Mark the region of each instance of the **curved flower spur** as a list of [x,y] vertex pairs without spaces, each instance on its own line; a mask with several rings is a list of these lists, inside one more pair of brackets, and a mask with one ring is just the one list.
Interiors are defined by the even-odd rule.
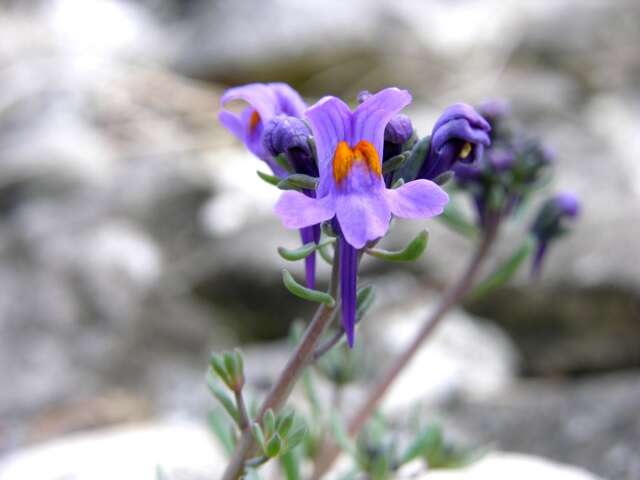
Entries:
[[[318,176],[317,167],[308,143],[311,133],[305,123],[301,120],[307,107],[300,95],[288,85],[283,83],[256,83],[228,89],[221,98],[222,107],[235,100],[241,100],[248,104],[239,115],[226,110],[219,112],[219,121],[240,140],[256,156],[268,164],[273,174],[282,179],[287,178],[288,172],[276,159],[281,154],[285,156],[291,170],[295,173],[313,176]],[[303,244],[318,243],[321,235],[319,224],[300,228],[300,235]],[[305,257],[306,284],[310,288],[315,288],[315,269],[316,257],[315,252]],[[306,195],[315,197],[315,190],[304,190]]]
[[353,111],[341,100],[332,96],[325,97],[307,110],[306,115],[310,123],[315,141],[320,179],[315,199],[293,190],[284,192],[274,208],[287,228],[303,228],[333,219],[339,233],[340,265],[340,287],[342,306],[342,321],[349,345],[353,345],[356,308],[356,292],[358,252],[370,242],[380,239],[387,233],[392,214],[400,218],[423,219],[441,214],[448,201],[448,195],[432,181],[423,179],[412,181],[396,189],[387,188],[383,179],[381,162],[385,129],[390,119],[411,102],[411,96],[406,90],[387,88],[369,97]]

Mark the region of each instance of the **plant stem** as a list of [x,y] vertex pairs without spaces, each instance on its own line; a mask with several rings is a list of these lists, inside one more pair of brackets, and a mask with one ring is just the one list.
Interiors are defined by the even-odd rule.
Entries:
[[[448,288],[444,293],[440,302],[435,310],[428,316],[412,341],[381,378],[349,423],[347,431],[351,437],[357,435],[375,410],[377,406],[401,372],[408,364],[418,350],[451,308],[457,304],[471,288],[483,262],[497,234],[499,219],[494,217],[486,226],[481,240],[470,261],[459,280]],[[318,480],[326,473],[336,459],[340,452],[335,444],[327,444],[315,463],[312,480]]]
[[235,399],[239,414],[239,420],[238,425],[241,430],[245,430],[250,426],[249,417],[244,399],[244,396],[241,388],[234,391]]
[[[323,333],[333,317],[335,308],[330,308],[324,305],[320,305],[305,332],[301,340],[262,404],[255,420],[260,423],[265,412],[270,408],[276,413],[284,404],[313,353]],[[250,428],[245,428],[237,445],[234,454],[223,475],[222,480],[236,480],[243,472],[246,460],[255,448],[255,443]],[[335,249],[331,277],[328,291],[331,296],[336,297],[339,281],[339,249]]]

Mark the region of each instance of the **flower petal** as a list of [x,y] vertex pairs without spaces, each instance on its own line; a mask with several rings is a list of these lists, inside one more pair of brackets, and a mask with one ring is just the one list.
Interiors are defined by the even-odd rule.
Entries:
[[391,214],[384,192],[384,183],[382,177],[377,177],[373,183],[371,179],[371,174],[365,166],[358,164],[353,167],[346,181],[350,183],[345,189],[336,189],[336,214],[343,236],[349,244],[358,249],[364,247],[367,242],[382,237],[388,230]]
[[353,115],[353,127],[350,140],[351,146],[353,146],[362,140],[368,141],[374,146],[381,159],[383,151],[384,131],[391,118],[398,113],[411,102],[411,96],[408,91],[394,88],[387,88],[369,97],[362,103],[358,106]]
[[397,189],[390,189],[385,191],[385,195],[391,212],[397,217],[411,219],[430,218],[441,214],[449,199],[447,193],[432,181],[420,179],[410,182]]
[[276,82],[267,84],[273,91],[278,100],[279,112],[280,113],[299,118],[302,118],[307,107],[306,104],[297,91],[287,84],[285,83]]
[[327,196],[318,199],[307,196],[297,191],[290,190],[283,193],[274,208],[275,213],[280,217],[284,227],[297,229],[317,224],[330,219],[335,215],[335,202],[333,196]]
[[332,168],[331,164],[336,147],[339,142],[348,140],[351,132],[351,118],[352,114],[348,106],[341,100],[336,97],[327,96],[321,99],[307,110],[306,114],[313,132],[316,148],[320,180],[317,192],[320,197],[327,194],[330,188],[330,183],[332,179]]
[[278,97],[273,89],[266,84],[258,83],[254,83],[228,89],[221,97],[221,103],[223,107],[229,102],[236,100],[242,100],[248,103],[251,107],[257,111],[262,119],[266,121],[278,113],[279,107]]
[[245,127],[242,123],[238,115],[237,115],[225,110],[221,110],[218,115],[218,118],[221,124],[226,128],[239,140],[244,142],[245,136]]

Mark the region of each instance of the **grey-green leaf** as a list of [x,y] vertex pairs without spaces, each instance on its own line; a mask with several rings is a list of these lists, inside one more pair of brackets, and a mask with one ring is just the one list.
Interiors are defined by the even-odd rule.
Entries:
[[369,285],[360,289],[357,294],[357,303],[356,318],[358,322],[361,319],[372,304],[375,298],[375,285]]
[[323,304],[330,308],[335,308],[335,299],[327,293],[305,287],[298,283],[287,270],[283,270],[283,281],[286,288],[294,295],[300,298],[310,301]]
[[262,452],[266,454],[266,443],[264,434],[261,427],[257,422],[253,422],[251,426],[251,430],[254,438],[256,442],[260,448]]
[[220,403],[230,416],[236,423],[239,421],[239,414],[237,409],[232,399],[231,399],[220,385],[218,385],[216,379],[212,375],[208,374],[207,377],[207,384],[209,389],[214,396]]
[[404,163],[409,157],[409,152],[405,152],[395,156],[389,159],[383,163],[382,170],[383,176],[394,171],[401,167]]
[[456,208],[451,201],[447,206],[442,214],[437,217],[437,219],[453,230],[469,238],[476,238],[479,232],[478,228],[467,220],[463,214]]
[[400,459],[400,463],[404,464],[424,455],[428,452],[432,451],[442,443],[442,433],[440,429],[437,425],[429,425],[418,434],[408,446]]
[[394,184],[398,179],[402,179],[406,182],[414,180],[427,157],[431,142],[430,136],[427,136],[416,142],[412,149],[408,159],[403,163],[402,167],[395,171],[393,179]]
[[272,458],[276,457],[280,454],[282,447],[282,439],[276,432],[270,439],[267,443],[265,453],[268,457]]
[[404,262],[409,261],[413,261],[420,257],[427,247],[429,234],[427,230],[422,230],[404,249],[397,251],[389,251],[375,248],[367,249],[366,252],[374,257],[389,261],[400,261]]
[[326,241],[319,244],[312,242],[307,243],[295,249],[287,249],[283,247],[278,247],[278,252],[281,257],[286,260],[291,261],[296,261],[301,260],[307,257],[314,252],[336,241],[334,239],[330,239]]
[[518,269],[534,250],[535,242],[534,238],[528,237],[522,244],[511,256],[483,281],[479,283],[470,295],[471,299],[477,299],[487,294],[497,288],[505,284],[511,279]]

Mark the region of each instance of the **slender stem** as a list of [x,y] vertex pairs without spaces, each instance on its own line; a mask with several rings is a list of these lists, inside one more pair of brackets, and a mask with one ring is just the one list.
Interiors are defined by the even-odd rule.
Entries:
[[240,388],[234,391],[235,399],[239,414],[239,420],[238,425],[241,431],[247,429],[250,425],[249,421],[249,417],[244,399],[244,396]]
[[330,350],[343,338],[344,334],[344,330],[341,328],[335,332],[335,334],[323,343],[318,346],[311,357],[310,362],[314,362],[321,358],[325,354]]
[[[264,414],[269,409],[273,409],[275,413],[281,408],[290,394],[301,373],[307,365],[310,358],[325,329],[332,319],[335,308],[330,308],[322,304],[317,310],[304,335],[262,404],[257,416],[256,421],[260,423]],[[250,428],[245,428],[238,443],[233,456],[225,471],[222,480],[236,480],[243,472],[246,460],[255,448],[255,444]],[[329,287],[329,294],[335,298],[338,289],[339,279],[339,249],[335,249],[332,271]]]
[[[469,263],[459,280],[448,288],[444,293],[440,302],[435,310],[429,315],[412,341],[381,378],[349,423],[348,428],[349,435],[354,436],[358,434],[366,422],[374,412],[377,406],[401,372],[407,365],[424,342],[435,329],[448,311],[460,301],[471,288],[483,262],[497,234],[499,220],[495,218],[486,226],[483,237]],[[336,459],[340,451],[334,444],[328,444],[318,458],[315,465],[312,480],[318,480],[325,474]]]

